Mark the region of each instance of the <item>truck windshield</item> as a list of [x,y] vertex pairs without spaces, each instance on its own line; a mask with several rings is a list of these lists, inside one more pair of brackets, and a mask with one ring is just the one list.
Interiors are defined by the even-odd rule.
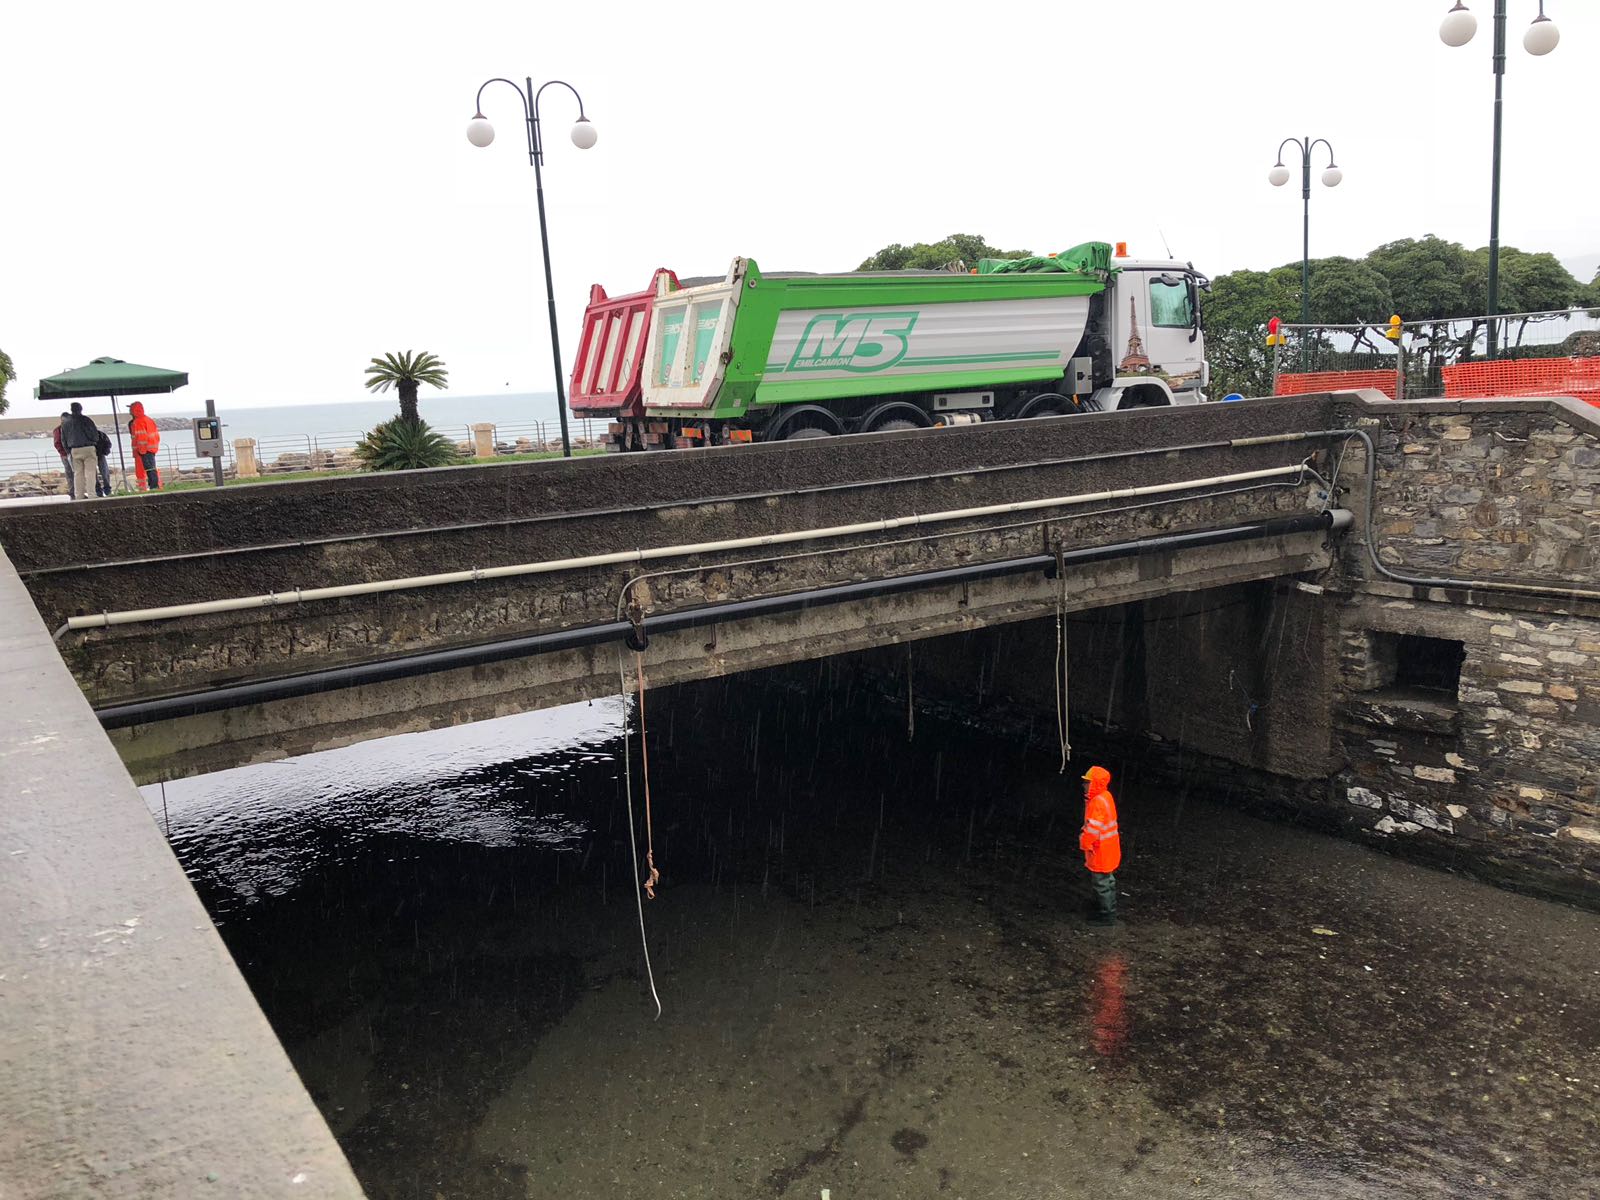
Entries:
[[1183,283],[1168,284],[1152,279],[1150,283],[1150,307],[1152,324],[1159,327],[1191,328],[1195,322],[1191,304],[1189,288]]

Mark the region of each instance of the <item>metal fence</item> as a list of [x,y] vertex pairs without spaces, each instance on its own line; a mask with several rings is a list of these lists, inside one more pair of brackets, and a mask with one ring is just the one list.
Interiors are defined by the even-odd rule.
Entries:
[[[44,475],[65,473],[60,458],[55,452],[51,438],[43,437],[0,439],[0,481],[24,473]],[[194,456],[191,446],[165,443],[157,453],[157,466],[165,475],[175,476],[183,470],[210,469],[211,459]],[[115,441],[108,459],[114,477],[121,471],[124,461],[131,476],[134,470],[132,450],[124,439],[120,460]],[[235,466],[232,444],[225,444],[224,469],[230,470]]]
[[[269,435],[255,439],[258,469],[264,474],[327,470],[350,470],[356,465],[352,452],[366,431],[339,431]],[[0,481],[25,473],[41,475],[63,474],[62,464],[48,436],[0,439]],[[561,450],[559,423],[551,420],[491,425],[491,442],[496,456]],[[176,478],[181,471],[210,470],[210,459],[196,457],[189,443],[173,435],[158,452],[158,465],[166,478]],[[589,418],[572,418],[569,433],[576,448],[594,445],[595,422]],[[435,426],[471,455],[476,448],[471,424]],[[232,471],[236,465],[233,439],[225,440],[224,470]],[[114,476],[121,470],[115,446],[109,458]],[[124,442],[123,453],[132,476],[132,452]]]
[[1290,395],[1353,387],[1373,387],[1396,399],[1532,395],[1571,395],[1600,404],[1600,309],[1574,309],[1402,323],[1393,339],[1390,325],[1281,325],[1282,342],[1273,347],[1274,395]]

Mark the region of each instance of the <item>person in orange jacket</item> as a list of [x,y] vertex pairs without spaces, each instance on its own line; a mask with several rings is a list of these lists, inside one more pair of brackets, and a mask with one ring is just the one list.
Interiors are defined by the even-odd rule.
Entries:
[[130,405],[130,420],[128,425],[135,462],[137,483],[140,490],[151,489],[159,490],[161,486],[156,460],[160,445],[159,431],[154,420],[146,415],[143,402],[133,401]]
[[1098,905],[1097,911],[1089,918],[1092,924],[1110,926],[1116,921],[1116,883],[1114,873],[1120,864],[1121,855],[1117,813],[1114,798],[1109,789],[1111,774],[1103,767],[1092,765],[1084,775],[1085,814],[1079,844],[1085,855],[1085,865],[1090,873]]

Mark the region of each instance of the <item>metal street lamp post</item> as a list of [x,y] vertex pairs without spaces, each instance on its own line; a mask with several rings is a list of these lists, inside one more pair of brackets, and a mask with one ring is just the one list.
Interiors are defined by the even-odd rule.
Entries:
[[[1498,313],[1500,185],[1502,150],[1502,97],[1506,55],[1507,0],[1495,0],[1493,20],[1494,25],[1493,68],[1495,79],[1491,197],[1491,221],[1488,276],[1488,356],[1494,359],[1498,349],[1498,326],[1494,318]],[[1476,33],[1477,21],[1465,4],[1458,0],[1440,25],[1440,38],[1449,47],[1459,47],[1468,43]],[[1555,49],[1560,39],[1559,30],[1545,14],[1543,0],[1539,0],[1539,13],[1523,36],[1524,47],[1531,55],[1542,56]]]
[[1291,177],[1291,169],[1283,163],[1283,147],[1293,144],[1301,151],[1304,238],[1303,236],[1301,324],[1309,324],[1309,199],[1311,192],[1311,170],[1312,152],[1319,143],[1328,149],[1329,163],[1320,178],[1325,187],[1335,187],[1342,181],[1342,170],[1336,166],[1332,146],[1324,139],[1311,140],[1307,137],[1286,139],[1280,144],[1275,165],[1269,172],[1269,182],[1274,186],[1283,186]]
[[546,284],[551,338],[563,455],[570,458],[571,451],[558,330],[542,183],[543,150],[540,126],[539,103],[545,88],[557,84],[568,89],[578,101],[579,115],[570,132],[571,141],[580,149],[592,148],[597,139],[597,132],[584,113],[582,98],[574,87],[561,80],[547,81],[535,91],[530,77],[526,79],[526,90],[507,79],[497,77],[486,81],[478,90],[474,116],[467,128],[467,137],[474,146],[487,147],[494,140],[494,128],[482,113],[481,95],[490,83],[505,83],[519,93],[524,109],[529,159],[535,170],[538,214]]

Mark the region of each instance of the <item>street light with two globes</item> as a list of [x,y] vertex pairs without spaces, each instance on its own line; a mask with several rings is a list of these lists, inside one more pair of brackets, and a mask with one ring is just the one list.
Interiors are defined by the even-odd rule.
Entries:
[[584,113],[582,98],[572,86],[560,80],[548,81],[535,91],[530,78],[526,79],[526,90],[507,79],[497,77],[487,81],[479,87],[473,118],[467,126],[467,139],[476,147],[486,147],[494,141],[495,133],[493,126],[483,114],[481,98],[484,90],[492,83],[502,83],[512,87],[518,94],[524,110],[529,160],[535,170],[538,214],[543,257],[563,454],[566,458],[571,456],[565,389],[562,370],[542,183],[543,147],[538,104],[545,88],[555,85],[567,88],[578,102],[579,115],[570,132],[572,143],[580,149],[589,149],[597,142],[597,132]]

